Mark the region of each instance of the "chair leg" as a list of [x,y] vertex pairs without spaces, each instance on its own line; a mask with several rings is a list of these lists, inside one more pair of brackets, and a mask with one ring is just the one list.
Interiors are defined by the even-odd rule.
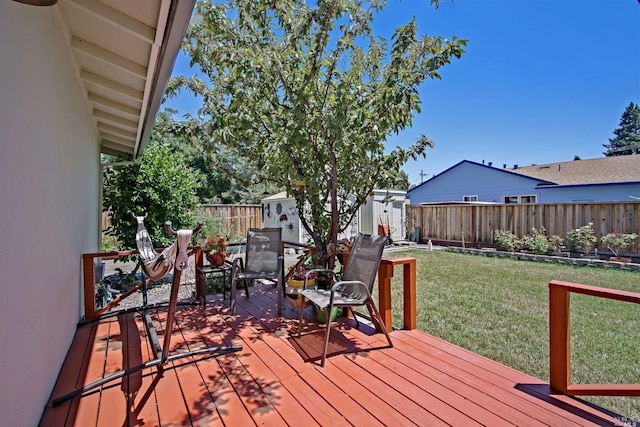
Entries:
[[331,315],[332,307],[329,307],[329,308],[326,315],[326,324],[325,339],[321,362],[320,366],[324,368],[327,353],[330,335],[331,321]]
[[382,318],[377,308],[373,302],[369,301],[367,305],[370,311],[375,314],[376,320],[385,335],[390,347],[394,347],[392,342],[389,334]]
[[298,295],[301,299],[301,305],[299,309],[299,322],[298,337],[300,337],[301,336],[303,320],[304,316],[304,307],[305,297],[302,295]]
[[236,315],[236,299],[237,289],[236,291],[237,281],[235,275],[232,275],[230,286],[230,311],[232,315]]

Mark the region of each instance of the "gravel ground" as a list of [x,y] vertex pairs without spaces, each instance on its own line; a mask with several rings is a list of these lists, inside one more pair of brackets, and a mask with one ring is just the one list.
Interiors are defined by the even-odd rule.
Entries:
[[[189,267],[183,271],[179,291],[178,301],[193,301],[195,296],[195,269],[193,265],[193,258],[191,258]],[[149,304],[168,302],[170,296],[171,282],[165,283],[150,286],[147,292],[147,300]],[[105,260],[105,277],[119,273],[116,269],[120,269],[126,273],[133,271],[137,262],[117,262],[113,260]],[[115,311],[142,306],[142,291],[137,291],[124,299],[115,307],[110,311]],[[285,254],[285,272],[288,268],[296,263],[298,255],[294,254]]]

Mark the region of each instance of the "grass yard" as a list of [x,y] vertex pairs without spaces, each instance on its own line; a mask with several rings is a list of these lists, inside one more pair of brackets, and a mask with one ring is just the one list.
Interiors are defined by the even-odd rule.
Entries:
[[[549,377],[548,283],[553,279],[636,292],[640,292],[640,273],[609,269],[569,266],[552,263],[543,263],[449,252],[444,250],[434,251],[411,250],[384,254],[387,258],[410,256],[417,258],[417,320],[419,329],[428,333],[546,381]],[[640,383],[640,306],[632,304],[573,294],[571,298],[571,322],[572,368],[571,379],[573,383]],[[612,410],[633,420],[640,420],[640,397],[585,397],[584,399]],[[393,321],[395,327],[402,327],[402,267],[397,267],[392,287]]]

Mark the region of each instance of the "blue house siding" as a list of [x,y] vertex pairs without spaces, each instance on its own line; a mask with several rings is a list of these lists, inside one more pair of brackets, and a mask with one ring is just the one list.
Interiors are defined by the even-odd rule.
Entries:
[[463,202],[465,196],[477,196],[477,202],[503,203],[506,196],[536,196],[536,203],[591,202],[633,201],[640,197],[640,182],[574,185],[556,185],[552,182],[525,176],[495,167],[464,160],[432,178],[408,191],[407,195],[411,204],[449,202]]
[[463,201],[463,196],[477,196],[477,202],[489,202],[502,203],[505,196],[536,195],[538,203],[542,194],[535,186],[546,181],[543,181],[519,175],[497,168],[464,160],[452,167],[409,191],[408,196],[413,204],[429,202]]
[[633,201],[635,197],[640,199],[640,183],[620,183],[618,184],[600,184],[586,185],[560,186],[548,188],[539,188],[540,196],[540,202],[550,203],[559,202],[582,202]]

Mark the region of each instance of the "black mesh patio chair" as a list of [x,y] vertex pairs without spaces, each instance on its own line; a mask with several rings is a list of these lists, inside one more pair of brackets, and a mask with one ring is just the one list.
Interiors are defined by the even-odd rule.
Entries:
[[236,313],[237,306],[236,302],[237,286],[239,281],[243,282],[246,297],[249,298],[248,281],[265,280],[276,283],[278,291],[277,296],[277,310],[278,316],[282,316],[282,305],[284,289],[284,263],[281,228],[250,228],[247,233],[244,262],[241,258],[237,258],[233,261],[231,271],[231,292],[230,302],[232,315]]
[[[390,347],[394,346],[385,325],[373,300],[371,294],[381,260],[383,250],[388,240],[388,236],[375,236],[364,234],[357,234],[351,249],[344,270],[342,280],[333,284],[330,290],[320,289],[304,289],[300,295],[316,304],[321,310],[326,311],[326,325],[324,346],[320,366],[324,366],[328,348],[331,324],[331,313],[334,307],[345,307],[350,309],[356,306],[366,306],[374,322],[378,324],[385,335]],[[303,310],[300,310],[298,336],[301,335],[304,317]],[[356,316],[354,315],[357,327],[359,323]]]

